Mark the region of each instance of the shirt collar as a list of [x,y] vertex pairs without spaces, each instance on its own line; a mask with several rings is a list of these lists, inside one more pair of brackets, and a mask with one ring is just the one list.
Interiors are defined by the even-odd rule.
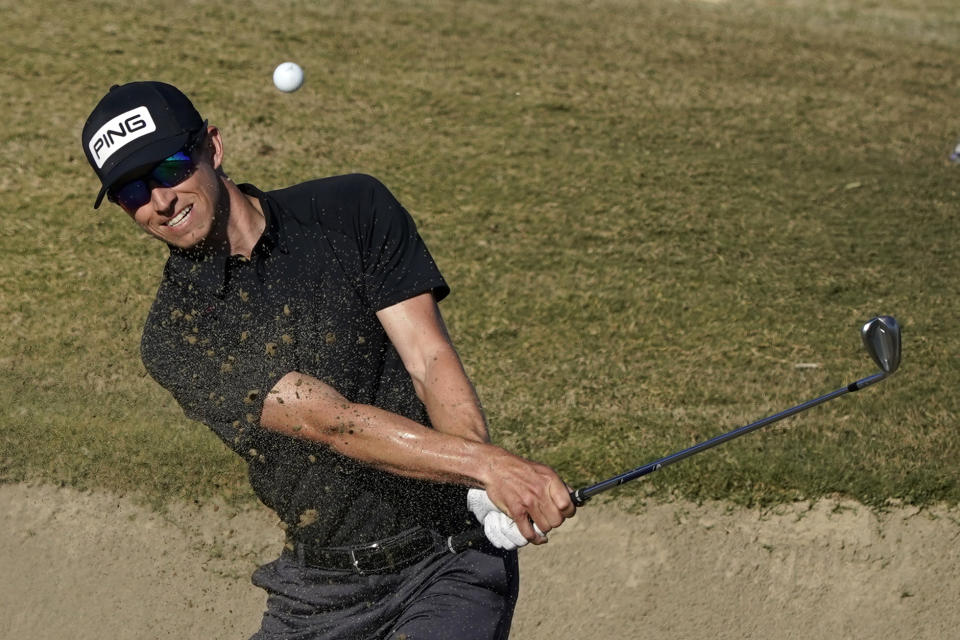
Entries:
[[[226,280],[226,271],[229,258],[225,255],[213,255],[200,251],[169,246],[170,254],[167,263],[167,278],[191,290],[197,290],[203,294],[212,294],[222,298]],[[259,253],[277,248],[284,253],[289,252],[282,238],[282,222],[277,214],[280,210],[279,206],[270,196],[251,184],[237,185],[243,193],[258,198],[265,217],[266,226],[263,233],[254,247],[251,258],[257,259]]]
[[258,244],[264,243],[270,248],[278,248],[285,253],[289,252],[283,237],[283,220],[280,214],[282,210],[278,202],[268,193],[263,192],[252,184],[245,183],[237,186],[244,194],[256,197],[259,201],[265,217],[266,225],[264,231]]

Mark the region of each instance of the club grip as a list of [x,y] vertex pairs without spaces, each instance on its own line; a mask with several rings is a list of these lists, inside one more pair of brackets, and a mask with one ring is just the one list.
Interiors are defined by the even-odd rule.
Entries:
[[448,537],[447,542],[448,550],[452,553],[458,553],[477,546],[486,540],[485,534],[482,527],[476,527]]

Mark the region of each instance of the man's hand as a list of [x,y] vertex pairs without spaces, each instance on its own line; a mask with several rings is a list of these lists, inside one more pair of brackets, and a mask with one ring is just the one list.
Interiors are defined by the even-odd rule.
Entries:
[[[483,526],[485,536],[495,547],[507,550],[511,550],[527,545],[528,541],[520,532],[515,522],[493,504],[484,490],[480,489],[470,489],[467,494],[467,504],[469,509]],[[535,525],[538,534],[542,534]]]
[[557,527],[566,519],[574,515],[577,510],[569,495],[569,489],[551,467],[521,458],[502,449],[495,449],[495,455],[491,455],[486,464],[488,472],[484,480],[486,493],[495,506],[512,520],[525,539],[535,544],[546,543],[545,534]]

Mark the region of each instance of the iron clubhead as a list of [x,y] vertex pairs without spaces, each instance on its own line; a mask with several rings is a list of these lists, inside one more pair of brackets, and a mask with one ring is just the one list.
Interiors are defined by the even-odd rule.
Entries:
[[878,316],[867,322],[861,329],[861,336],[865,347],[879,367],[887,374],[892,374],[898,369],[901,358],[901,331],[896,319],[891,316]]

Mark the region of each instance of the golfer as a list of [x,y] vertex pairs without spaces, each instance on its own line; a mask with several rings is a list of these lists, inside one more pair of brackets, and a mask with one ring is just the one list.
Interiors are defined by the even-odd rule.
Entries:
[[[450,291],[407,212],[382,183],[366,175],[331,176],[267,193],[249,184],[234,184],[224,170],[224,140],[177,88],[157,81],[114,86],[95,107],[82,130],[82,146],[102,185],[93,207],[99,207],[104,196],[121,207],[144,231],[169,245],[170,254],[142,335],[141,356],[149,373],[173,395],[187,416],[208,425],[224,443],[248,462],[250,483],[260,500],[279,515],[288,540],[279,558],[255,570],[252,582],[269,593],[258,639],[305,638],[507,638],[518,585],[516,546],[547,541],[544,535],[575,513],[566,486],[553,470],[490,444],[484,412],[446,331],[437,303]],[[456,554],[447,547],[447,538],[482,524],[489,542]]]

